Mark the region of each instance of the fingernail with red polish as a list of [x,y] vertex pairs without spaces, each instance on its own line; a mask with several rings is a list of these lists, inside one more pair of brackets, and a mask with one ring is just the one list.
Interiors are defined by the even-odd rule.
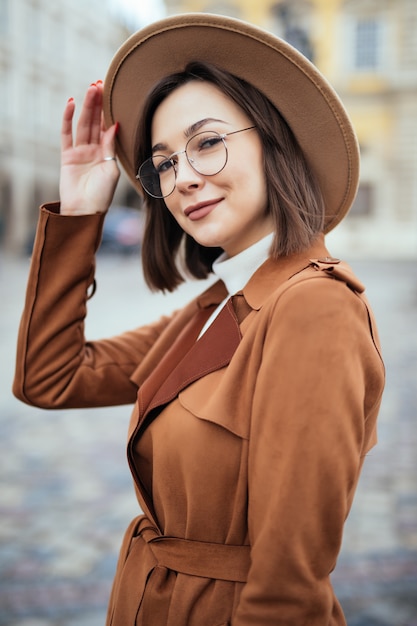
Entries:
[[96,85],[103,84],[103,82],[101,79],[96,81]]
[[115,125],[115,133],[118,134],[120,126],[119,122],[116,122]]
[[75,100],[73,99],[75,98],[72,97],[68,98],[67,104],[68,103],[72,102]]

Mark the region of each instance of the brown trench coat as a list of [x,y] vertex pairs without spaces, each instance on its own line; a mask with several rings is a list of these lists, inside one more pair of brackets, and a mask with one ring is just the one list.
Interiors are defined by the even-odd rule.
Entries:
[[384,373],[374,321],[360,283],[345,263],[329,260],[322,240],[304,254],[264,263],[241,292],[232,298],[203,337],[196,342],[198,331],[215,306],[226,296],[221,281],[180,311],[153,324],[108,340],[85,343],[83,329],[87,292],[94,275],[94,254],[100,238],[101,216],[59,217],[56,206],[42,208],[19,336],[14,392],[21,400],[42,407],[81,407],[135,403],[129,432],[128,457],[143,515],[133,521],[125,535],[109,608],[109,626],[189,626],[338,625],[346,623],[329,581],[340,548],[344,521],[349,511],[364,457],[376,440],[376,419],[383,387]]

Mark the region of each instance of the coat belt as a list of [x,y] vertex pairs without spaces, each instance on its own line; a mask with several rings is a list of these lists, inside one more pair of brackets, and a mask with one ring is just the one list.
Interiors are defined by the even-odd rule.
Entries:
[[234,582],[246,582],[250,563],[250,545],[232,545],[197,541],[160,535],[153,527],[144,527],[138,534],[144,539],[160,567],[165,567],[176,572],[196,576]]
[[[134,623],[140,606],[146,615],[153,610],[146,601],[146,588],[148,584],[152,587],[152,577],[163,568],[175,572],[198,577],[242,583],[246,582],[250,563],[250,545],[231,545],[197,541],[161,535],[146,516],[142,515],[132,522],[126,534],[119,561],[109,607],[107,626],[123,626]],[[143,623],[148,624],[147,616]]]

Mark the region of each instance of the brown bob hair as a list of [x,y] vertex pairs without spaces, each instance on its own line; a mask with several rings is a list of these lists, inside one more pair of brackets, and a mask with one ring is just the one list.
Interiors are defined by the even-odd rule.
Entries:
[[[206,81],[216,86],[242,109],[255,125],[262,144],[268,203],[267,211],[272,215],[275,227],[275,237],[270,253],[274,258],[290,255],[306,249],[324,228],[325,206],[320,188],[290,128],[274,105],[255,87],[224,70],[209,64],[196,61],[188,63],[184,71],[167,76],[159,82],[148,96],[138,128],[136,139],[135,159],[137,170],[143,161],[151,156],[151,129],[154,113],[163,100],[179,87],[194,80]],[[222,251],[221,248],[209,248],[201,245],[183,231],[166,207],[164,200],[145,195],[146,220],[142,251],[144,277],[151,290],[172,291],[185,280],[183,271],[198,279],[205,279],[212,270],[212,264]]]

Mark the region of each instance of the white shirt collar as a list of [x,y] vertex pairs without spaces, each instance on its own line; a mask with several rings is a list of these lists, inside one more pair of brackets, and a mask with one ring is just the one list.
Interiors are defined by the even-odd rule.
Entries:
[[223,281],[229,294],[232,295],[236,293],[244,287],[254,272],[268,259],[271,245],[275,234],[271,233],[235,256],[228,258],[226,252],[220,255],[213,264],[213,272],[217,277]]

